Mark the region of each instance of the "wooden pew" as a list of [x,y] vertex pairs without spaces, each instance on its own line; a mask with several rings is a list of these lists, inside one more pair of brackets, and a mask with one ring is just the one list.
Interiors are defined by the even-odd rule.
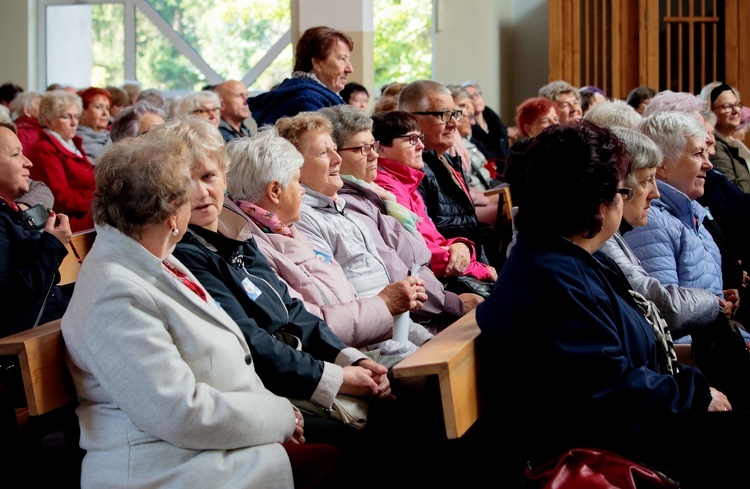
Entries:
[[501,194],[503,209],[503,216],[507,223],[512,221],[512,207],[513,207],[510,190],[510,185],[507,183],[502,183],[484,192],[484,196],[489,196],[497,194]]
[[93,244],[96,234],[92,228],[91,230],[83,231],[73,234],[70,244],[67,246],[68,254],[64,259],[59,268],[61,279],[58,285],[62,286],[71,284],[75,282],[83,260]]
[[477,340],[480,332],[475,319],[475,311],[471,311],[442,331],[431,340],[420,347],[417,351],[394,366],[392,371],[395,378],[401,379],[434,375],[438,377],[446,434],[448,439],[460,438],[479,418],[481,405],[479,395]]
[[20,332],[0,339],[0,355],[17,355],[22,375],[29,416],[38,416],[74,402],[76,398],[75,392],[66,364],[63,340],[60,325],[61,320],[58,319],[31,329]]

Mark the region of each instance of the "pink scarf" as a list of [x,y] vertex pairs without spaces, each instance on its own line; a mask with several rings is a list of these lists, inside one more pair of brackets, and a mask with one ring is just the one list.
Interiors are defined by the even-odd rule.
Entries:
[[291,237],[291,231],[288,226],[280,222],[276,215],[252,203],[241,200],[234,200],[235,204],[243,210],[255,224],[259,226],[264,233],[271,234],[280,234],[286,236]]

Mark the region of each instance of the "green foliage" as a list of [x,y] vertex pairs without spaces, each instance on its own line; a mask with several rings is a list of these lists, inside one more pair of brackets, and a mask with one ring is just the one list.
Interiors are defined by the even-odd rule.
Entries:
[[[201,0],[148,0],[155,10],[223,79],[241,79],[263,56],[291,26],[290,0],[216,0],[209,2]],[[374,0],[375,87],[393,81],[410,81],[417,78],[430,78],[432,69],[432,0]],[[164,90],[198,90],[207,83],[206,78],[186,57],[182,55],[144,14],[136,8],[136,78],[146,87]],[[121,84],[124,80],[124,33],[122,4],[92,5],[94,68],[92,84],[100,86]],[[292,48],[290,44],[249,88],[253,90],[266,90],[290,75],[293,64]]]

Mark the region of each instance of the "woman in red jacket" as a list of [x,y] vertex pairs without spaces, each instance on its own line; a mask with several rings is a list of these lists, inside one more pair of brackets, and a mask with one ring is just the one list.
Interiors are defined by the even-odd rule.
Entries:
[[82,146],[82,139],[75,135],[82,109],[82,101],[78,95],[64,91],[52,91],[44,94],[40,103],[39,116],[43,129],[40,133],[39,139],[32,147],[28,158],[35,164],[31,170],[31,177],[36,180],[41,180],[50,188],[55,198],[55,211],[67,214],[70,218],[70,225],[73,232],[94,228],[89,214],[90,206],[95,184],[93,167]]

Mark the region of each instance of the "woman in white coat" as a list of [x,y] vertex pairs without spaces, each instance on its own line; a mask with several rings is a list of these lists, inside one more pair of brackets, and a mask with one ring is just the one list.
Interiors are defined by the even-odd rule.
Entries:
[[[234,487],[277,488],[337,486],[341,452],[327,445],[304,445],[303,418],[287,399],[269,393],[256,373],[251,352],[238,326],[171,253],[187,228],[195,193],[188,165],[186,144],[152,130],[146,136],[117,143],[102,156],[96,170],[96,190],[91,209],[98,236],[80,271],[74,296],[61,324],[80,406],[77,410],[81,429],[80,445],[86,452],[82,466],[81,487],[173,488]],[[322,485],[306,485],[316,476]]]

